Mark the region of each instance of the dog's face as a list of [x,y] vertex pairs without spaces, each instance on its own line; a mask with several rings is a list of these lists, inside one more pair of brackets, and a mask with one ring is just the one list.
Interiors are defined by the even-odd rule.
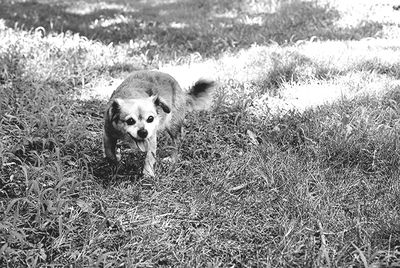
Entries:
[[113,127],[119,132],[124,135],[127,135],[136,142],[144,141],[154,135],[158,128],[159,120],[158,109],[161,108],[166,113],[170,113],[170,108],[157,96],[147,97],[149,98],[135,99],[115,99],[111,105],[109,112]]

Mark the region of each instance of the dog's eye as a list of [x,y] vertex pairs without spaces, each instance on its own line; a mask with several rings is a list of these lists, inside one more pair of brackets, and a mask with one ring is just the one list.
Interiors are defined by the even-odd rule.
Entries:
[[153,122],[154,118],[153,116],[149,116],[147,119],[148,124],[149,123]]
[[132,118],[128,118],[130,119],[126,120],[126,123],[129,125],[133,125],[137,122]]

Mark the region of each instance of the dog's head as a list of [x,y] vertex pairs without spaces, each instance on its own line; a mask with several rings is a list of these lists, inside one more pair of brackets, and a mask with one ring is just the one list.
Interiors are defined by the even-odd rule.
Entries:
[[108,116],[111,121],[113,128],[122,134],[130,136],[135,142],[141,142],[153,136],[157,132],[159,121],[159,113],[161,109],[166,113],[170,113],[170,108],[160,99],[158,95],[146,98],[136,99],[120,99],[118,98],[113,101],[108,111]]

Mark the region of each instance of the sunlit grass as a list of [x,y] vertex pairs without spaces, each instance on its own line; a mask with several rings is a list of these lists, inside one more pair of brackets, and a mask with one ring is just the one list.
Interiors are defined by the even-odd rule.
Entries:
[[[201,77],[208,77],[230,86],[226,87],[228,91],[223,93],[226,101],[231,97],[233,102],[240,101],[244,90],[256,98],[254,102],[255,106],[248,108],[255,112],[260,108],[263,115],[266,110],[272,113],[286,111],[293,109],[303,110],[327,103],[331,103],[363,94],[370,94],[374,96],[398,86],[400,50],[395,44],[399,39],[387,40],[370,40],[338,42],[307,42],[301,43],[296,46],[283,47],[279,46],[255,46],[249,49],[233,54],[228,54],[216,60],[203,60],[196,58],[185,64],[176,66],[172,64],[162,66],[161,69],[173,75],[183,85],[187,87],[197,79]],[[240,83],[240,87],[232,91],[232,85]]]

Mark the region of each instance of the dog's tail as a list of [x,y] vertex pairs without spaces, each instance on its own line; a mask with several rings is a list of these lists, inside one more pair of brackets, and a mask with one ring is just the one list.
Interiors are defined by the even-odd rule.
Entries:
[[188,98],[187,102],[190,109],[195,110],[204,110],[209,108],[211,104],[211,92],[214,87],[215,83],[212,81],[205,80],[201,79],[196,82],[190,89],[188,93]]

